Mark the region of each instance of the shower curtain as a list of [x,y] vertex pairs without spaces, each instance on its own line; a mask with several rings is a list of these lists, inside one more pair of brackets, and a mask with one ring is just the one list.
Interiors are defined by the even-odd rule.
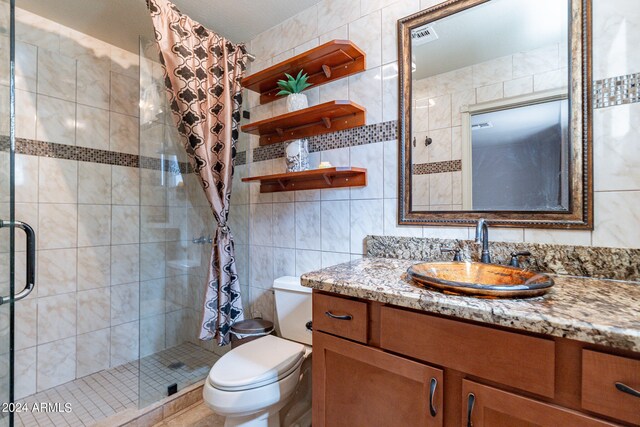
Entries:
[[230,328],[233,323],[243,319],[243,315],[238,278],[235,262],[233,237],[227,224],[230,202],[234,160],[239,131],[240,111],[242,96],[240,83],[246,68],[247,53],[243,44],[235,45],[182,14],[173,4],[166,0],[146,0],[151,15],[160,52],[160,60],[165,70],[165,82],[169,104],[193,168],[205,192],[217,224],[213,244],[205,293],[205,300],[199,338],[203,340],[216,339],[220,346],[229,343]]

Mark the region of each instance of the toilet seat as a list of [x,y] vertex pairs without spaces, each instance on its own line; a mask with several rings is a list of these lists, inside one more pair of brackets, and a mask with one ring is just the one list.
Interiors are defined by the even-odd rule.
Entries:
[[213,366],[209,373],[208,380],[211,385],[219,390],[230,391],[239,391],[252,389],[265,386],[278,381],[288,376],[300,366],[304,358],[305,352],[305,345],[287,340],[271,335],[267,335],[233,349],[221,357]]

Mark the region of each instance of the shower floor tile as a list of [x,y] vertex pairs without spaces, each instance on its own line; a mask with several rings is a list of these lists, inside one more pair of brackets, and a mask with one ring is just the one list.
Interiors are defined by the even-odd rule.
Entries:
[[[30,408],[34,403],[58,403],[62,406],[66,403],[71,403],[72,413],[21,412],[16,415],[16,425],[28,427],[63,427],[90,426],[97,422],[126,409],[138,407],[139,400],[142,407],[155,402],[167,396],[167,386],[174,383],[181,389],[205,377],[213,364],[220,356],[191,343],[184,343],[178,346],[145,357],[139,361],[135,361],[90,375],[23,398],[19,401],[28,403]],[[138,376],[142,393],[138,394]]]

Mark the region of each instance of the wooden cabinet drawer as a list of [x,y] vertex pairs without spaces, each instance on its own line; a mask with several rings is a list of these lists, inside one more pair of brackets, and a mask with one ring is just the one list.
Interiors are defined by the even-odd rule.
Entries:
[[366,303],[345,298],[326,295],[318,293],[313,293],[313,326],[314,330],[321,331],[363,343],[367,343],[367,324],[368,320]]
[[613,424],[564,408],[532,399],[467,380],[463,380],[462,393],[462,418],[464,426],[485,427],[530,427],[534,426],[540,427],[576,426],[585,427],[615,426]]
[[582,394],[581,398],[582,406],[585,409],[635,424],[640,425],[640,396],[635,396],[628,392],[621,391],[616,387],[616,383],[629,387],[640,393],[640,360],[631,359],[588,350],[582,350]]
[[381,348],[422,360],[426,362],[446,367],[548,397],[554,397],[555,383],[555,341],[513,333],[389,307],[381,307]]

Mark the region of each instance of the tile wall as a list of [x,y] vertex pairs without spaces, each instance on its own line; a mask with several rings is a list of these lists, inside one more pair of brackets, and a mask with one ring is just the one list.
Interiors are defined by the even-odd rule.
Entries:
[[[366,235],[418,236],[467,239],[474,230],[462,227],[422,227],[398,226],[396,221],[397,197],[397,140],[312,153],[312,168],[322,161],[329,161],[333,164],[367,167],[370,183],[364,188],[260,194],[257,184],[240,184],[239,177],[284,172],[283,158],[253,162],[249,149],[247,165],[240,167],[234,184],[237,215],[249,218],[250,300],[254,315],[273,316],[272,279],[284,275],[298,275],[304,272],[361,257],[363,252],[363,240]],[[367,71],[308,91],[310,105],[334,99],[350,99],[366,107],[368,124],[397,119],[398,82],[397,78],[396,19],[437,4],[436,0],[322,0],[314,6],[257,36],[248,46],[259,59],[250,66],[252,73],[332,39],[350,39],[367,52]],[[548,243],[637,248],[640,244],[640,213],[633,207],[640,206],[640,175],[636,172],[640,159],[640,127],[636,119],[640,113],[640,104],[636,103],[594,110],[595,231],[577,231],[518,229],[493,229],[490,236],[497,241]],[[593,0],[593,79],[600,79],[640,72],[640,51],[633,48],[640,43],[640,34],[633,29],[640,27],[640,12],[634,0]],[[246,99],[252,122],[285,112],[284,100],[260,106],[255,95],[249,92]],[[258,144],[256,138],[243,134],[241,147],[255,148]]]
[[[16,217],[34,226],[37,234],[37,288],[29,297],[16,305],[16,393],[18,398],[112,367],[126,363],[189,340],[211,350],[214,344],[196,341],[201,288],[210,250],[206,245],[192,245],[191,238],[210,235],[210,211],[195,176],[177,171],[135,167],[21,154],[16,156]],[[157,51],[140,61],[138,53],[129,52],[17,8],[16,19],[16,137],[149,157],[170,163],[187,162],[167,112]],[[0,38],[2,56],[9,51],[5,28]],[[6,245],[0,248],[2,265],[8,265]],[[0,95],[8,94],[7,80],[0,81]],[[3,218],[8,208],[8,198],[0,200]],[[16,254],[17,263],[24,263],[24,251]],[[7,135],[7,123],[1,122],[0,133]],[[23,251],[24,241],[18,238],[17,249]],[[0,179],[8,180],[4,169]],[[21,284],[23,273],[15,275]]]

